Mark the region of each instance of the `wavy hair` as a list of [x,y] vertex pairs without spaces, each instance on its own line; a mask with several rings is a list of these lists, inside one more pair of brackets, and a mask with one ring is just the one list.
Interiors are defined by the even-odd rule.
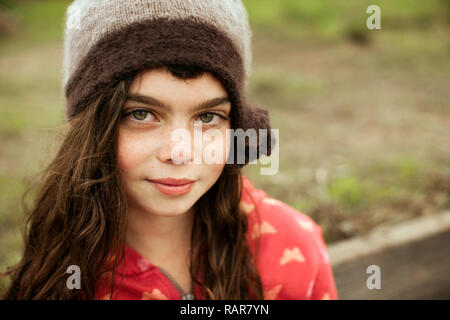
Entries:
[[[68,130],[55,157],[40,175],[42,183],[31,186],[25,193],[22,202],[30,191],[37,189],[31,210],[26,209],[26,222],[24,232],[24,253],[19,263],[1,274],[0,278],[9,275],[11,280],[3,295],[3,299],[94,299],[98,282],[107,274],[113,274],[109,283],[112,295],[117,284],[113,281],[118,267],[123,260],[127,222],[127,199],[117,165],[117,152],[118,130],[123,106],[131,84],[137,73],[127,78],[105,87],[89,105],[68,123]],[[240,170],[230,170],[226,167],[216,182],[195,204],[195,217],[191,236],[190,269],[192,280],[202,287],[203,299],[263,299],[263,287],[246,236],[248,228],[247,216],[239,207],[242,191],[239,187],[242,177]],[[195,78],[205,71],[191,66],[171,65],[167,67],[172,74],[181,79]],[[66,285],[67,275],[66,270],[69,265],[78,265],[81,271],[81,289],[69,290]],[[204,276],[196,278],[199,273]]]

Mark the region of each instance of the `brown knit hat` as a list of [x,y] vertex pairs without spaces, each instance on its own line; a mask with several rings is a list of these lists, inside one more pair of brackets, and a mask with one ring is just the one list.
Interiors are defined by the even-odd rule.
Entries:
[[[143,69],[156,68],[172,64],[194,65],[210,72],[221,81],[228,93],[232,104],[231,115],[232,129],[256,130],[257,140],[256,144],[245,138],[245,163],[238,165],[236,159],[231,160],[233,168],[238,168],[256,159],[261,155],[270,155],[275,139],[271,134],[268,114],[266,110],[249,106],[245,98],[246,83],[250,72],[252,56],[251,51],[251,33],[246,10],[240,0],[76,0],[67,8],[64,49],[63,85],[67,103],[66,115],[69,121],[85,108],[101,89],[107,85],[128,77]],[[241,139],[237,139],[233,155],[236,155]],[[251,148],[256,152],[256,158],[249,158]],[[267,129],[267,135],[260,135],[259,129]]]

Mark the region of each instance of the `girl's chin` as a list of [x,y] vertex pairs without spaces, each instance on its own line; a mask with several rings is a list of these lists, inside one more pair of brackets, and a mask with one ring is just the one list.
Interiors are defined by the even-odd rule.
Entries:
[[173,217],[179,217],[184,215],[187,211],[181,212],[176,212],[173,211],[169,212],[153,212],[150,214],[154,217],[168,217],[166,218]]
[[171,217],[180,216],[186,213],[190,208],[191,207],[186,205],[178,206],[162,206],[161,200],[155,203],[160,204],[161,205],[156,207],[152,206],[148,206],[144,207],[146,212],[154,216],[161,216]]

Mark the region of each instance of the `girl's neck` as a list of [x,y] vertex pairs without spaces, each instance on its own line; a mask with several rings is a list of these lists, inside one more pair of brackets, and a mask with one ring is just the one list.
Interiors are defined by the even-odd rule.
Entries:
[[153,264],[159,266],[166,267],[176,263],[186,262],[189,257],[189,253],[191,242],[191,235],[193,224],[194,212],[191,210],[181,215],[170,217],[164,217],[152,215],[145,212],[129,210],[128,215],[128,224],[126,240],[127,244],[136,251]]

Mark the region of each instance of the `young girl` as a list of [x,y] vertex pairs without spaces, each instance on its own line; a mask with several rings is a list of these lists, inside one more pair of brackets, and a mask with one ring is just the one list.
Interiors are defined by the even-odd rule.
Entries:
[[[240,0],[147,0],[109,1],[76,0],[68,9],[65,34],[64,85],[67,104],[68,131],[56,156],[44,173],[42,185],[28,219],[24,255],[20,262],[5,273],[12,277],[4,298],[9,299],[337,299],[337,292],[320,227],[306,215],[256,189],[240,170],[252,160],[251,153],[270,155],[275,142],[271,135],[267,111],[247,105],[244,93],[251,63],[251,37],[246,10]],[[231,143],[231,129],[253,130],[258,134],[256,142],[246,139],[245,144]],[[206,149],[216,155],[217,162],[195,161],[195,156],[204,154]],[[237,160],[242,145],[245,151],[244,164]],[[184,132],[183,139],[172,139],[175,131]],[[267,137],[260,134],[259,128],[269,130]],[[70,285],[69,277],[76,277],[75,286]],[[193,137],[202,133],[200,142]]]

